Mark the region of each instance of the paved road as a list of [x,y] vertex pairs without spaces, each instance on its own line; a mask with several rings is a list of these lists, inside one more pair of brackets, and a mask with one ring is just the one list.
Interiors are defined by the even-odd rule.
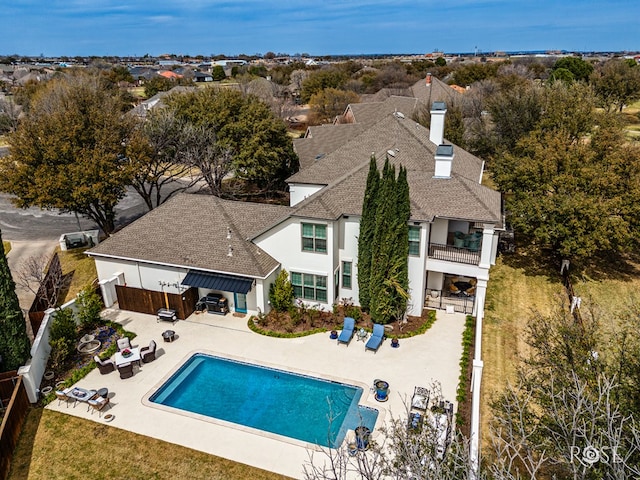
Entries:
[[[34,207],[26,209],[18,209],[11,203],[9,195],[0,194],[0,228],[3,240],[11,242],[12,248],[7,257],[9,267],[15,279],[17,271],[27,258],[46,254],[51,255],[58,244],[61,234],[83,230],[89,230],[97,228],[93,222],[85,218],[77,217],[73,214],[61,214],[57,211],[47,211]],[[147,211],[146,207],[138,194],[131,190],[119,204],[116,210],[117,214],[117,224],[122,225],[129,223],[143,214]],[[17,287],[16,290],[21,308],[27,312],[33,301],[35,295],[27,289]]]
[[[57,241],[61,234],[83,230],[89,230],[97,228],[93,222],[83,217],[77,217],[73,214],[60,214],[57,210],[49,211],[34,207],[23,209],[16,208],[10,201],[10,196],[6,194],[0,194],[0,227],[3,239],[11,241],[18,240],[48,240]],[[144,214],[147,210],[142,200],[136,192],[131,189],[127,195],[118,205],[116,209],[117,215],[117,224],[124,225]]]

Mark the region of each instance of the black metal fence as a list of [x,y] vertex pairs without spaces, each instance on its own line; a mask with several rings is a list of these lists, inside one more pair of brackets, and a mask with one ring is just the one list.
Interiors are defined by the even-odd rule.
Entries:
[[451,245],[439,244],[431,243],[429,246],[428,256],[434,259],[474,265],[478,265],[480,262],[480,250],[476,251],[463,247],[459,248]]
[[475,296],[443,295],[443,291],[437,290],[429,290],[429,291],[425,298],[425,307],[446,310],[449,305],[456,311],[454,312],[472,315],[475,301]]

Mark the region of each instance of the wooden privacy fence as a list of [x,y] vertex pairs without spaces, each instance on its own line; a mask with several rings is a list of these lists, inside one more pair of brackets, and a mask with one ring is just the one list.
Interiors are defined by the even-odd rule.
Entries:
[[34,336],[38,331],[41,323],[44,317],[44,313],[50,306],[51,301],[57,300],[59,294],[62,287],[62,269],[57,251],[51,259],[47,268],[47,272],[44,279],[41,284],[34,300],[29,310],[29,319]]
[[[4,414],[0,428],[0,479],[7,478],[14,450],[20,435],[23,424],[29,409],[30,403],[21,377],[16,375],[16,371],[4,373],[0,375],[0,398],[2,398]],[[6,394],[10,391],[8,401],[5,405]]]
[[181,294],[174,294],[124,286],[116,285],[115,288],[120,310],[126,310],[155,315],[160,308],[170,308],[175,310],[176,314],[179,319],[184,319],[191,315],[195,309],[195,305],[198,300],[198,292],[196,288],[190,288]]

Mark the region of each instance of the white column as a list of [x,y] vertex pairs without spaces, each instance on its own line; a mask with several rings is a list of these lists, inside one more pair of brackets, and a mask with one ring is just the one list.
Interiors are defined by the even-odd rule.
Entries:
[[493,248],[494,228],[494,224],[484,224],[483,232],[481,253],[479,266],[483,268],[489,268],[491,264]]
[[471,478],[478,478],[477,474],[480,462],[480,451],[479,447],[480,439],[480,431],[479,427],[480,413],[480,402],[481,382],[483,366],[482,360],[477,360],[473,359],[472,383],[471,387],[472,393],[471,429],[470,436],[470,448]]
[[483,362],[481,358],[482,346],[482,331],[487,283],[487,279],[477,279],[475,308],[476,314],[475,343],[471,389],[472,398],[471,415],[470,448],[471,470],[472,478],[477,478],[480,452],[479,446],[480,440],[480,399]]

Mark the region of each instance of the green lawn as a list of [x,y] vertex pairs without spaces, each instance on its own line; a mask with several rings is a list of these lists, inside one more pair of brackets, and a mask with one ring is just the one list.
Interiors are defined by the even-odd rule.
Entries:
[[4,253],[5,255],[9,253],[11,249],[11,243],[7,241],[3,241],[3,247]]
[[[562,302],[569,302],[557,272],[537,262],[536,255],[526,256],[520,252],[516,255],[500,257],[491,270],[488,284],[483,334],[482,356],[484,363],[481,412],[482,418],[482,430],[484,445],[488,445],[488,424],[491,414],[488,403],[492,396],[503,388],[514,373],[518,354],[525,353],[524,328],[533,311],[549,314]],[[593,307],[602,312],[602,317],[615,321],[616,311],[633,300],[640,301],[640,266],[632,263],[621,265],[609,265],[604,269],[593,266],[589,272],[571,276],[575,293],[582,298],[582,310]]]
[[61,264],[63,275],[68,277],[70,281],[68,290],[63,298],[59,299],[59,303],[62,304],[74,298],[85,286],[90,285],[97,279],[97,273],[94,260],[83,253],[88,249],[75,249],[67,251],[61,251],[59,247],[56,247],[56,252],[58,252]]
[[51,479],[85,479],[100,480],[123,479],[186,479],[235,480],[253,479],[258,480],[278,480],[286,477],[218,457],[116,428],[102,422],[95,422],[40,408],[32,408],[27,418],[14,455],[8,480]]

